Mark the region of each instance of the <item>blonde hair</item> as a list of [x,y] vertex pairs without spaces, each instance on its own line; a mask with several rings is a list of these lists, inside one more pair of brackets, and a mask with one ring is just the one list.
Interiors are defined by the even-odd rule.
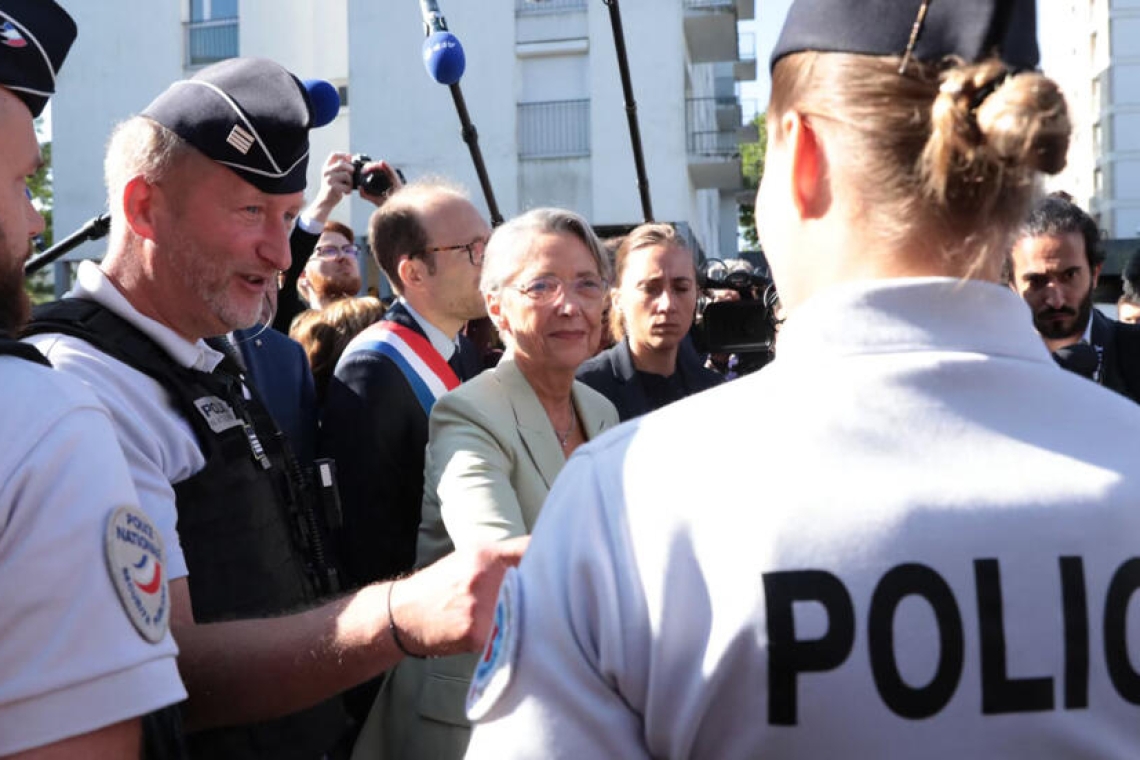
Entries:
[[[614,254],[614,288],[621,287],[629,256],[632,252],[650,247],[661,246],[676,247],[691,253],[691,249],[683,237],[679,235],[673,225],[665,223],[646,223],[636,227],[623,237]],[[627,332],[624,320],[610,312],[608,328],[615,343],[622,341]],[[696,272],[694,263],[694,278]]]
[[800,52],[780,59],[773,70],[769,130],[774,139],[781,139],[780,115],[793,111],[838,123],[846,154],[858,156],[857,191],[863,199],[867,223],[885,242],[929,247],[931,239],[940,241],[942,261],[961,276],[970,276],[997,263],[1038,192],[1038,172],[1053,174],[1063,169],[1071,130],[1065,100],[1057,84],[1038,72],[1012,73],[996,58],[971,65],[952,60],[937,64],[912,61],[900,76],[898,58],[839,53]]
[[370,296],[342,298],[319,310],[304,311],[294,318],[289,330],[289,336],[304,348],[313,373],[318,401],[323,399],[339,358],[350,341],[361,331],[381,318],[386,310],[379,299]]

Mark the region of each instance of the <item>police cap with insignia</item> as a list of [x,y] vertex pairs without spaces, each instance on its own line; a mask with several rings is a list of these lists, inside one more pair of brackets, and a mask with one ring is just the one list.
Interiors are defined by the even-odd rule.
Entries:
[[303,82],[277,63],[260,58],[232,58],[204,68],[191,78],[174,83],[141,113],[168,128],[208,157],[230,168],[245,180],[266,193],[285,194],[301,191],[305,188],[309,149],[309,129],[325,125],[336,116],[340,101],[332,85],[321,80]]
[[770,69],[782,57],[792,53],[807,51],[851,53],[878,56],[909,56],[918,61],[935,62],[952,55],[972,63],[996,54],[1009,68],[1016,70],[1035,69],[1040,61],[1036,37],[1035,0],[794,0],[770,60]]
[[0,0],[0,84],[22,100],[34,116],[39,116],[55,89],[56,76],[77,34],[77,27],[73,19],[54,0]]

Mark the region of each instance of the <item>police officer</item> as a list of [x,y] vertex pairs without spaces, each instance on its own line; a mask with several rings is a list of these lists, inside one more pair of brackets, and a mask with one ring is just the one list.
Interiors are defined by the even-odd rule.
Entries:
[[164,550],[151,524],[138,509],[138,501],[107,414],[91,392],[75,379],[52,371],[36,349],[11,339],[29,312],[22,271],[33,237],[44,230],[44,221],[32,205],[25,181],[42,163],[33,123],[45,106],[77,30],[72,18],[52,0],[0,0],[0,249],[0,384],[5,396],[0,421],[0,613],[0,756],[122,758],[140,756],[140,716],[186,697],[175,664],[175,647],[168,630],[169,612]]
[[[1038,73],[1033,0],[794,0],[773,56],[766,164],[757,206],[760,235],[787,315],[775,361],[757,373],[641,418],[579,449],[556,482],[524,562],[504,579],[492,637],[469,692],[468,713],[478,721],[467,757],[792,758],[1135,757],[1140,743],[1140,631],[1130,610],[1140,583],[1135,537],[1140,529],[1140,480],[1133,451],[1140,436],[1140,414],[1128,400],[1057,368],[1000,272],[1011,236],[1029,208],[1038,174],[1062,168],[1071,127],[1058,85]],[[678,437],[723,417],[729,409],[743,434],[697,451]]]
[[322,549],[316,514],[283,440],[256,395],[226,356],[203,340],[254,324],[279,271],[289,266],[289,231],[301,208],[311,128],[332,117],[297,78],[276,63],[261,59],[230,59],[171,86],[144,110],[115,129],[105,163],[112,221],[108,251],[101,265],[84,262],[72,297],[49,308],[33,322],[34,343],[62,369],[87,381],[110,410],[141,501],[168,540],[171,622],[189,695],[184,714],[191,754],[200,757],[315,758],[329,751],[345,727],[335,694],[377,674],[407,654],[426,655],[476,649],[482,642],[500,576],[521,551],[519,544],[451,557],[404,581],[376,584],[333,602],[319,604],[322,593],[333,590],[331,562]]

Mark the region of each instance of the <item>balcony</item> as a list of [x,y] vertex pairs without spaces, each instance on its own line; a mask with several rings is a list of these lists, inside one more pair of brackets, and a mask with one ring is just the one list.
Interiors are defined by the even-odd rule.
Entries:
[[587,6],[587,0],[515,0],[515,11],[517,16],[564,12],[585,10]]
[[741,111],[738,101],[719,98],[688,98],[686,104],[688,167],[690,178],[696,188],[734,190],[741,188],[743,184],[738,131],[741,126]]
[[519,159],[532,159],[569,158],[587,156],[591,153],[590,130],[590,99],[524,103],[518,104],[518,141]]
[[706,63],[727,61],[734,62],[738,60],[737,37],[737,21],[738,17],[736,0],[684,0],[684,31],[691,63]]
[[186,53],[185,65],[189,67],[205,66],[225,59],[239,56],[239,18],[228,18],[184,23],[184,49]]

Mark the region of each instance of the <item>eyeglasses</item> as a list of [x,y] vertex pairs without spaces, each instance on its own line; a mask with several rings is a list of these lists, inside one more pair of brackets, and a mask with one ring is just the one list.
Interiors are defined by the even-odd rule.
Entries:
[[360,252],[360,247],[354,244],[349,244],[342,246],[338,246],[329,244],[316,247],[313,254],[314,257],[324,259],[332,259],[341,256],[356,257]]
[[486,245],[488,241],[484,236],[473,240],[467,243],[448,246],[441,246],[424,249],[421,253],[427,254],[431,253],[464,250],[466,251],[470,262],[473,266],[479,266],[483,263]]
[[[510,285],[509,287],[524,294],[537,304],[542,305],[552,302],[559,296],[567,292],[567,284],[557,276],[547,275],[535,279],[521,285]],[[569,288],[580,302],[592,304],[601,301],[605,296],[608,284],[605,280],[597,276],[587,275],[575,279],[569,284]]]

